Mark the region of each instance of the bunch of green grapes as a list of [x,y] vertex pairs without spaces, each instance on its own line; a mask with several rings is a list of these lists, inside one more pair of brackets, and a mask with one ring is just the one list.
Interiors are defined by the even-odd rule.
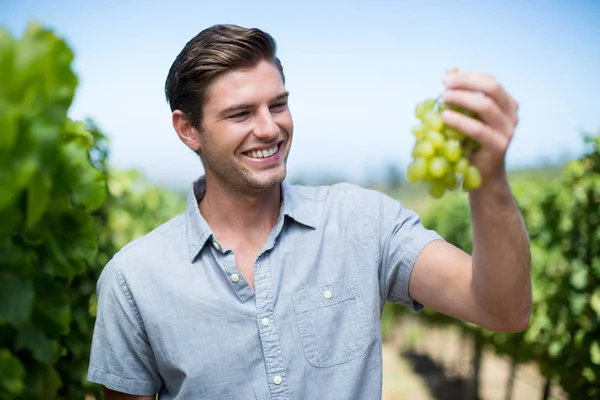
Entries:
[[427,184],[429,193],[435,199],[441,198],[447,190],[454,190],[460,188],[466,192],[478,188],[481,184],[481,175],[479,171],[470,161],[472,153],[477,147],[477,143],[452,127],[445,125],[441,116],[442,111],[447,108],[457,111],[472,117],[476,117],[473,113],[456,106],[445,103],[438,99],[427,99],[417,104],[415,112],[420,122],[412,131],[416,139],[412,154],[413,160],[407,170],[407,177],[409,181],[415,183],[421,181]]

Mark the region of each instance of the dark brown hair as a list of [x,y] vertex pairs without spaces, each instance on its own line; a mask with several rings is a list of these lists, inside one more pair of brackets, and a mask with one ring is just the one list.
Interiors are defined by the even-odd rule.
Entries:
[[264,60],[271,62],[279,69],[284,83],[285,79],[281,63],[276,54],[277,47],[276,42],[271,35],[257,28],[246,28],[235,25],[215,25],[202,31],[188,42],[176,58],[169,71],[165,85],[165,95],[172,111],[179,109],[185,113],[196,128],[200,130],[202,122],[202,109],[206,96],[207,89],[216,78],[225,73],[236,69],[252,67]]

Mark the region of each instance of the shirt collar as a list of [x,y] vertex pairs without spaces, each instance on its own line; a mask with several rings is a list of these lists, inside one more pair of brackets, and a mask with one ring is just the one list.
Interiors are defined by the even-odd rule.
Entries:
[[193,182],[189,190],[186,207],[186,228],[190,263],[193,262],[212,234],[209,225],[201,214],[199,208],[199,202],[205,196],[206,185],[205,177],[202,176]]
[[[192,263],[205,245],[207,241],[213,234],[208,224],[200,212],[198,204],[204,196],[206,191],[206,180],[205,176],[201,176],[191,184],[188,195],[186,207],[186,227],[188,244],[189,258]],[[294,186],[285,181],[281,183],[283,198],[280,214],[280,216],[287,216],[296,222],[316,230],[317,224],[307,208],[308,204],[296,191]]]
[[298,223],[302,224],[311,228],[316,229],[317,225],[313,217],[314,213],[309,212],[308,206],[310,203],[306,201],[300,194],[298,194],[295,187],[286,181],[283,181],[282,186],[283,200],[281,210],[281,214],[289,217]]

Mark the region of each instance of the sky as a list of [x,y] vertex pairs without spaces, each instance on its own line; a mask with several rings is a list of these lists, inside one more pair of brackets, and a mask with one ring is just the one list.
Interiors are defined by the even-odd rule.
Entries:
[[470,0],[442,1],[260,1],[158,1],[110,0],[81,2],[69,0],[0,0],[0,26],[19,37],[30,21],[38,21],[64,38],[75,51],[74,67],[80,82],[70,113],[74,119],[92,118],[111,139],[111,165],[121,169],[136,168],[158,183],[181,188],[203,173],[200,160],[179,140],[171,124],[170,111],[164,96],[164,83],[171,64],[186,42],[206,27],[222,22],[263,29],[274,36],[285,71],[295,129],[292,148],[288,162],[290,180],[307,174],[339,176],[350,182],[361,182],[373,175],[382,175],[382,168],[389,163],[405,170],[411,160],[415,105],[425,98],[438,96],[444,89],[442,78],[448,68],[491,74],[520,104],[520,119],[507,155],[507,166],[511,169],[578,156],[584,150],[581,131],[596,132],[600,129],[600,109],[597,95],[600,91],[600,1],[566,0],[562,1]]

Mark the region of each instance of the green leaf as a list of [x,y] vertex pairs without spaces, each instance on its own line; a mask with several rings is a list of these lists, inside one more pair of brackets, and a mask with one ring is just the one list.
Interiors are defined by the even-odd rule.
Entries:
[[36,281],[36,290],[35,309],[36,323],[45,333],[50,335],[59,334],[61,335],[68,334],[71,320],[71,304],[68,292],[60,285],[51,279],[43,277]]
[[33,178],[28,187],[27,196],[27,201],[26,224],[28,228],[32,227],[43,216],[49,201],[52,187],[52,182],[45,171],[39,171]]
[[3,209],[0,209],[0,221],[3,221],[0,224],[0,238],[9,238],[13,236],[17,232],[18,228],[23,222],[24,218],[22,208],[19,203],[14,203]]
[[[25,381],[25,390],[22,394],[23,399],[49,400],[53,400],[57,399],[57,394],[58,390],[62,385],[62,380],[56,369],[51,366],[37,363],[30,363],[33,365],[28,365],[27,375]],[[73,398],[71,397],[60,397],[63,398]]]
[[[7,30],[0,28],[0,75],[2,78],[0,81],[0,96],[4,95],[9,92],[9,86],[12,82],[13,62],[15,42],[14,39]],[[1,128],[0,132],[3,132]]]
[[55,275],[63,277],[70,279],[73,277],[73,269],[69,264],[67,260],[66,256],[55,239],[55,234],[51,231],[49,231],[45,241],[46,248],[51,256],[48,264],[51,265],[47,269],[49,275]]
[[600,365],[600,345],[598,341],[598,339],[596,339],[592,344],[590,347],[590,358],[593,364]]
[[7,165],[5,164],[11,161],[10,158],[6,160],[0,160],[0,210],[7,206],[20,194],[22,189],[27,185],[35,173],[38,167],[38,161],[31,157],[24,160],[15,161]]
[[86,125],[80,121],[76,121],[68,119],[65,124],[65,135],[66,141],[77,140],[86,150],[90,150],[93,146],[94,140],[92,133],[88,130]]
[[584,268],[586,267],[581,267],[577,268],[572,272],[570,281],[572,286],[576,289],[578,290],[582,290],[587,284],[588,277],[588,273],[587,269]]
[[101,206],[104,202],[106,197],[106,181],[103,173],[95,168],[91,163],[87,150],[81,146],[81,144],[76,142],[72,142],[64,146],[64,150],[65,158],[69,160],[69,172],[68,181],[71,186],[73,203],[80,204],[90,210],[94,210]]
[[23,380],[25,376],[25,369],[19,360],[11,353],[9,349],[4,348],[0,348],[0,394],[0,398],[19,395],[24,389]]
[[55,399],[58,391],[62,386],[62,381],[60,376],[57,371],[53,368],[49,366],[45,366],[42,374],[43,398],[48,400]]
[[92,317],[96,317],[97,313],[97,305],[98,301],[96,293],[92,293],[89,298],[88,309],[89,313]]
[[17,350],[21,350],[26,349],[31,351],[35,359],[46,364],[53,364],[58,360],[60,352],[60,347],[58,342],[48,339],[42,330],[31,322],[30,322],[20,328],[18,332],[15,346]]
[[580,315],[583,311],[585,307],[587,299],[587,294],[575,293],[571,295],[570,300],[569,298],[570,302],[571,309],[574,315]]
[[33,144],[38,148],[40,152],[39,156],[45,167],[48,167],[49,163],[55,164],[57,157],[57,152],[59,147],[61,134],[61,126],[59,122],[54,120],[59,118],[53,118],[46,113],[41,116],[36,116],[29,127],[28,134]]
[[[95,230],[93,217],[82,210],[74,210],[71,214],[64,217],[56,228],[57,236],[56,235],[57,243],[64,252],[69,262],[73,264],[80,261],[84,261],[90,264],[94,262],[98,249],[97,235]],[[83,271],[75,271],[76,274]]]
[[9,153],[12,149],[16,141],[18,134],[18,110],[12,107],[0,98],[0,152],[4,152]]
[[562,343],[557,341],[553,341],[548,348],[549,355],[552,357],[556,357],[561,351],[563,347]]
[[595,289],[595,290],[590,299],[590,305],[592,309],[600,318],[600,289]]
[[584,329],[579,329],[575,335],[573,341],[573,342],[577,348],[581,347],[584,341],[586,334],[586,330]]
[[27,320],[30,316],[33,304],[34,294],[33,285],[29,280],[20,278],[8,272],[0,272],[0,293],[3,293],[0,297],[0,323],[5,322],[14,326],[18,326]]

